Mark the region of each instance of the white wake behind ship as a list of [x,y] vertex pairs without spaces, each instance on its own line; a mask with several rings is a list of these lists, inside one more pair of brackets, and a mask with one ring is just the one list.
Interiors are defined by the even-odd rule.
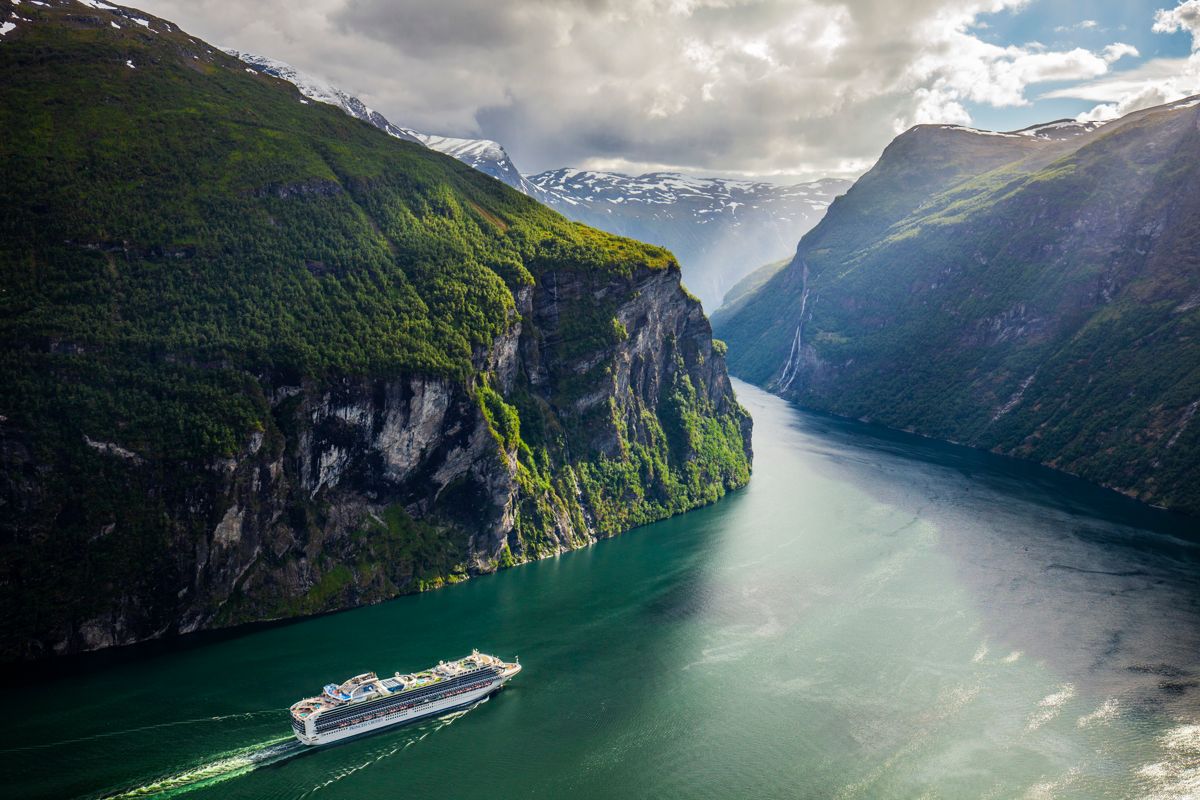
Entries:
[[320,695],[299,701],[290,707],[293,728],[297,738],[306,745],[326,744],[388,727],[403,724],[472,704],[496,691],[521,670],[519,662],[509,663],[476,650],[466,657],[452,662],[442,662],[426,671],[380,679],[373,671],[358,675],[340,684],[327,684]]

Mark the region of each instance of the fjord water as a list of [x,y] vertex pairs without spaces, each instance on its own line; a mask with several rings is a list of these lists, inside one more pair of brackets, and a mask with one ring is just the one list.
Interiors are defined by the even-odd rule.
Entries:
[[[749,487],[715,505],[572,553],[431,593],[188,647],[133,653],[57,675],[7,683],[0,761],[11,796],[173,796],[236,798],[544,797],[548,798],[727,797],[1183,797],[1200,789],[1200,542],[1192,524],[1039,468],[858,424],[803,413],[752,387],[738,384],[739,396],[755,417],[755,475]],[[285,709],[295,699],[360,671],[408,671],[474,648],[520,658],[526,670],[498,695],[469,711],[315,751],[291,741]]]

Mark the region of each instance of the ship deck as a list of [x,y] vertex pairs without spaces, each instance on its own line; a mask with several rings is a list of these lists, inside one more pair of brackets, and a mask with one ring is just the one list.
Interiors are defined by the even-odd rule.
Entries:
[[441,662],[433,668],[416,673],[402,674],[397,672],[393,676],[381,679],[373,671],[357,675],[339,684],[327,684],[320,695],[300,700],[291,706],[290,711],[294,718],[302,722],[325,711],[424,688],[487,667],[506,669],[511,666],[497,658],[474,650],[468,657],[449,662]]

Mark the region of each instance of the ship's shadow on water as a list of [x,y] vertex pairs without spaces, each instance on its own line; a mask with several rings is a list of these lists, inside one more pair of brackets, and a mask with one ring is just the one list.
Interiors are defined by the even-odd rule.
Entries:
[[[684,553],[669,564],[669,571],[654,578],[645,589],[646,598],[641,609],[641,624],[654,625],[666,625],[679,624],[701,616],[712,609],[717,599],[714,594],[717,590],[711,578],[713,539],[720,535],[720,526],[707,519],[705,523],[687,527],[685,536],[675,538],[672,544]],[[741,499],[732,496],[728,501],[730,506],[720,510],[727,513]]]
[[698,574],[683,583],[673,583],[647,601],[644,607],[645,623],[650,624],[677,623],[702,614],[711,606],[711,590],[702,575]]

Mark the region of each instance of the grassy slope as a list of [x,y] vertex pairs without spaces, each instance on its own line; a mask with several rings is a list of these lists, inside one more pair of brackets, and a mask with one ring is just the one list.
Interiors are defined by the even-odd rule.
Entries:
[[[1199,288],[1194,192],[1200,149],[1192,111],[1146,113],[1102,129],[1074,153],[1059,148],[953,181],[896,220],[879,213],[876,227],[827,217],[831,232],[800,245],[810,276],[804,340],[819,363],[795,395],[808,405],[1033,458],[1172,507],[1200,511],[1197,426],[1187,424],[1188,407],[1200,397],[1200,318],[1184,304]],[[733,371],[764,383],[778,375],[795,333],[801,275],[797,264],[766,285],[735,319],[718,322],[717,333],[730,341]]]

